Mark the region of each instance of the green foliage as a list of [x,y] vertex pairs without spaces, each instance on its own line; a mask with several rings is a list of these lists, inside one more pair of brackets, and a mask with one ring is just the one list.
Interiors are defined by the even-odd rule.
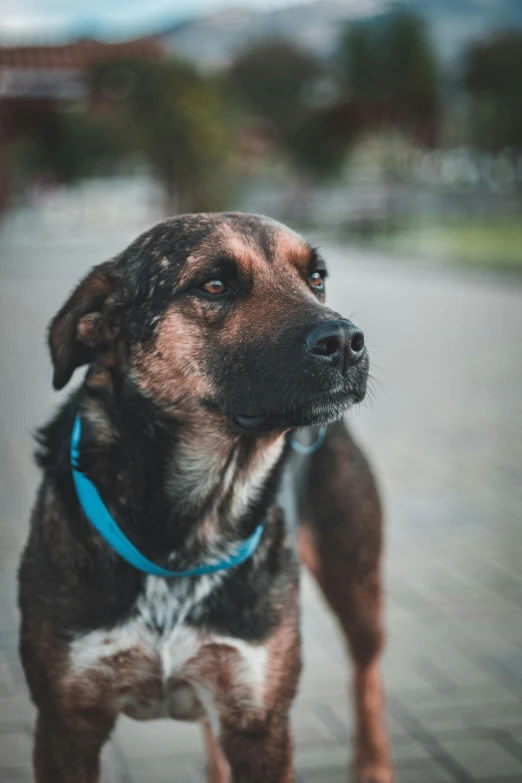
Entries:
[[189,64],[175,60],[156,62],[119,60],[99,65],[91,73],[91,85],[95,98],[112,118],[122,145],[145,158],[165,188],[170,208],[192,210],[216,208],[220,203],[223,189],[222,168],[225,162],[229,137],[224,101],[216,85]]
[[349,97],[357,100],[380,97],[386,89],[380,53],[376,58],[377,44],[374,33],[368,24],[359,23],[348,26],[341,40],[339,56],[341,71]]
[[18,139],[12,151],[13,170],[16,178],[23,183],[33,176],[41,173],[51,174],[58,182],[71,183],[85,176],[113,169],[121,155],[117,140],[105,121],[90,116],[81,111],[61,109],[44,115],[32,132]]
[[307,95],[322,72],[321,64],[314,56],[289,42],[277,41],[258,43],[239,55],[229,70],[228,79],[239,100],[249,111],[269,120],[284,134],[296,128],[308,112]]
[[109,126],[103,120],[75,111],[64,111],[58,115],[56,133],[48,137],[45,142],[46,153],[50,167],[61,181],[69,183],[97,172],[113,169],[115,164],[120,160],[121,154],[117,141]]
[[317,178],[329,177],[338,173],[345,149],[345,141],[333,136],[326,120],[326,109],[315,106],[314,95],[316,86],[325,74],[325,67],[315,56],[284,40],[258,43],[241,53],[233,63],[227,75],[227,81],[238,102],[246,112],[269,121],[276,129],[281,147],[291,161],[299,170]]
[[391,101],[416,113],[433,111],[437,104],[438,80],[438,69],[434,50],[423,19],[410,11],[400,9],[370,22],[358,22],[348,26],[342,38],[339,53],[339,63],[348,97],[361,101]]
[[347,140],[333,135],[330,131],[326,122],[325,112],[316,111],[310,113],[302,123],[288,136],[288,150],[291,158],[297,167],[317,178],[325,179],[335,177],[340,171],[346,152]]
[[471,112],[470,123],[472,140],[488,149],[497,150],[511,146],[522,147],[522,33],[511,32],[498,35],[488,41],[477,42],[470,47],[467,57],[465,79],[465,83],[471,98]]

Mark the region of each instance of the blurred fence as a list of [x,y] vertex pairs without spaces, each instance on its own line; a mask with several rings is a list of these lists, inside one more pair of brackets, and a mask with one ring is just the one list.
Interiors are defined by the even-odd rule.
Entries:
[[333,183],[319,184],[288,176],[285,172],[270,172],[246,182],[236,195],[236,200],[251,212],[268,212],[288,220],[304,223],[378,230],[389,228],[407,219],[418,223],[424,219],[441,220],[468,217],[519,216],[522,211],[522,155],[490,155],[465,148],[453,150],[412,151],[390,171],[376,162],[372,165],[347,167],[343,178]]
[[[248,177],[238,178],[228,208],[268,214],[291,223],[335,227],[345,227],[368,232],[392,229],[406,220],[419,224],[424,220],[434,221],[468,217],[476,219],[496,216],[517,218],[522,212],[522,157],[475,155],[468,150],[422,153],[415,165],[405,164],[402,170],[391,174],[377,165],[346,170],[345,177],[332,182],[320,183],[305,180],[276,167]],[[48,232],[66,234],[77,229],[103,231],[121,224],[144,226],[163,216],[164,200],[161,184],[147,174],[142,172],[133,175],[90,178],[71,187],[35,183],[3,217],[1,229],[3,235],[23,230],[35,220]]]
[[84,179],[74,186],[33,186],[25,198],[6,212],[2,219],[0,235],[4,244],[11,241],[31,243],[39,233],[58,239],[77,239],[79,232],[85,240],[129,229],[136,233],[162,217],[164,201],[162,189],[154,179],[144,173],[118,177]]

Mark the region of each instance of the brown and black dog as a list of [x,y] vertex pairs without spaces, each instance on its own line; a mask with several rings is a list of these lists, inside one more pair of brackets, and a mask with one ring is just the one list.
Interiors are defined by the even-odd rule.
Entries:
[[[318,252],[292,231],[265,217],[231,213],[179,216],[152,227],[115,258],[92,269],[51,322],[49,337],[56,389],[66,386],[76,366],[89,365],[84,381],[40,435],[39,463],[44,472],[20,569],[21,655],[31,694],[38,711],[33,758],[37,783],[93,783],[99,779],[99,754],[121,712],[138,719],[162,717],[202,721],[209,754],[209,779],[214,783],[288,783],[293,780],[292,739],[288,716],[300,673],[298,566],[294,532],[278,497],[291,458],[290,439],[293,428],[329,425],[323,447],[299,463],[297,548],[338,617],[353,657],[356,727],[354,764],[358,783],[391,783],[393,776],[385,724],[379,658],[383,642],[381,580],[381,514],[377,492],[367,462],[340,421],[344,411],[365,396],[369,362],[361,331],[324,305],[325,264]],[[90,478],[117,524],[143,555],[165,568],[181,570],[226,557],[261,524],[264,531],[254,555],[238,566],[208,575],[168,579],[140,572],[113,551],[86,518],[74,487],[69,452],[75,417],[82,419],[79,470]]]

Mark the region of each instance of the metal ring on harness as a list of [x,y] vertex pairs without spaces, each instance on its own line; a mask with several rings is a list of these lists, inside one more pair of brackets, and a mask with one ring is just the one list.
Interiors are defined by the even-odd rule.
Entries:
[[327,426],[322,426],[319,430],[316,441],[312,444],[308,445],[304,445],[294,438],[290,439],[290,444],[294,450],[298,453],[302,455],[309,455],[313,453],[319,449],[322,445],[325,439],[327,430]]

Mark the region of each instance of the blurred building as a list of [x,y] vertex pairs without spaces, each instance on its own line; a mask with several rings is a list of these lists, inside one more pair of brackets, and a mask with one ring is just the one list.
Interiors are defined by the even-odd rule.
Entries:
[[8,203],[10,191],[10,149],[18,138],[43,133],[53,126],[53,119],[61,106],[84,101],[88,110],[86,76],[89,69],[99,62],[121,58],[143,58],[156,59],[161,57],[161,47],[151,38],[147,37],[128,41],[113,43],[84,39],[66,45],[0,47],[0,213]]

